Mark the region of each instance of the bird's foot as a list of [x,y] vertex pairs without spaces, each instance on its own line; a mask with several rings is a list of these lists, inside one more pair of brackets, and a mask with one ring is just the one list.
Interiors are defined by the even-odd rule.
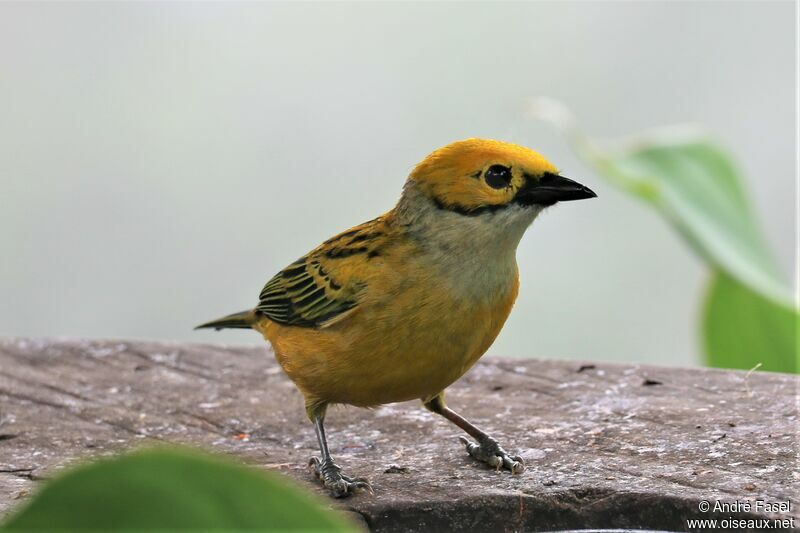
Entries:
[[334,498],[342,498],[361,491],[373,492],[371,485],[365,478],[355,478],[341,474],[341,468],[332,461],[322,461],[316,457],[312,457],[309,461],[309,468],[313,469],[315,475]]
[[495,440],[489,437],[480,441],[480,443],[475,443],[463,437],[459,437],[470,456],[477,460],[485,463],[499,471],[504,468],[508,470],[513,474],[519,474],[523,472],[525,468],[523,459],[519,455],[512,456],[507,453]]

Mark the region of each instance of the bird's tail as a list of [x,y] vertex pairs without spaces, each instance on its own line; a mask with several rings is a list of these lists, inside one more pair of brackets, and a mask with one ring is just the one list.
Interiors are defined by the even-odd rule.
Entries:
[[229,315],[197,326],[194,329],[212,328],[217,330],[226,329],[251,329],[256,321],[255,312],[252,310],[248,310]]

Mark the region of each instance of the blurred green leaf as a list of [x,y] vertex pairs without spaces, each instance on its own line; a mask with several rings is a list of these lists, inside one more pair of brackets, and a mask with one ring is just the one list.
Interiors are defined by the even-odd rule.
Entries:
[[48,483],[31,502],[9,520],[5,527],[11,529],[65,529],[140,530],[151,529],[174,530],[187,528],[214,529],[231,529],[349,531],[356,530],[334,512],[324,508],[316,499],[275,475],[244,467],[226,460],[189,451],[157,449],[139,452],[82,466]]
[[703,324],[705,346],[711,366],[729,368],[750,369],[761,363],[760,370],[795,373],[800,372],[798,361],[797,327],[800,322],[800,315],[792,308],[772,302],[723,273],[714,274],[708,293]]
[[790,289],[784,282],[761,233],[742,186],[742,179],[726,153],[702,135],[678,136],[661,133],[621,149],[602,152],[593,148],[587,152],[598,168],[616,185],[651,204],[672,224],[699,256],[711,266],[714,278],[709,290],[703,324],[705,354],[709,365],[714,367],[749,369],[762,362],[762,370],[797,372],[797,314]]
[[708,364],[718,367],[750,369],[760,362],[764,370],[799,372],[797,334],[800,318],[790,286],[786,284],[762,236],[742,185],[742,179],[730,157],[704,134],[690,130],[665,129],[646,135],[637,136],[634,141],[614,148],[602,146],[583,134],[570,110],[556,100],[541,98],[531,101],[530,111],[534,117],[547,120],[567,135],[578,154],[612,184],[654,207],[682,236],[694,251],[711,267],[714,277],[708,293],[703,321],[704,343]]
[[720,270],[768,298],[784,305],[792,305],[791,290],[784,281],[766,245],[742,187],[742,180],[727,154],[707,138],[698,134],[678,136],[664,133],[657,134],[623,148],[605,151],[592,150],[591,157],[598,170],[615,184],[653,205],[679,232],[696,252],[713,267]]

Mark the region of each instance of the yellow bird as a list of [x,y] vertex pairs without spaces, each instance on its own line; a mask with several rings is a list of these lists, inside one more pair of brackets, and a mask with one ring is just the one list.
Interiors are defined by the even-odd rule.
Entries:
[[317,477],[335,498],[363,489],[372,490],[365,479],[343,475],[328,451],[323,423],[328,405],[347,404],[366,407],[420,398],[426,408],[450,420],[477,441],[462,439],[470,456],[495,468],[520,473],[525,468],[522,459],[505,451],[494,439],[445,405],[444,390],[461,376],[484,354],[500,332],[517,296],[519,284],[516,249],[525,231],[544,208],[563,201],[596,197],[592,190],[559,174],[556,168],[540,154],[523,146],[492,140],[474,138],[455,142],[433,152],[415,167],[406,181],[398,204],[387,213],[333,237],[281,271],[264,286],[256,308],[203,324],[197,328],[253,328],[270,342],[279,363],[304,396],[308,418],[314,423],[322,457],[310,459]]

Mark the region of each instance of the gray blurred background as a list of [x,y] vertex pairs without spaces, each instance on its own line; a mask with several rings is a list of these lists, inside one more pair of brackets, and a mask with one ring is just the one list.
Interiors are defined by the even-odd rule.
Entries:
[[0,4],[0,335],[149,338],[238,343],[261,342],[256,332],[192,332],[194,324],[254,305],[261,287],[274,273],[329,236],[391,208],[412,165],[439,145],[470,136],[492,137],[531,146],[600,194],[597,200],[557,206],[539,218],[519,248],[522,290],[514,312],[490,353],[511,356],[536,356],[685,364],[700,363],[696,326],[707,272],[664,223],[645,207],[609,187],[583,165],[551,127],[528,120],[523,111],[529,96],[554,96],[572,108],[586,132],[599,137],[615,137],[662,125],[689,122],[702,124],[737,156],[767,237],[787,275],[793,271],[795,206],[795,6],[788,2],[582,2],[490,4],[186,3]]

